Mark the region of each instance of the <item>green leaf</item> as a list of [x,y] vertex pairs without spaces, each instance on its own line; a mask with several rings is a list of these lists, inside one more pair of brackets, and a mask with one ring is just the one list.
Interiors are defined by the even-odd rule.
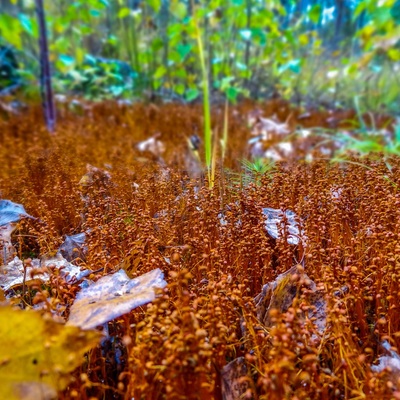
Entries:
[[364,141],[360,141],[350,146],[350,148],[363,153],[376,152],[381,152],[383,149],[381,145],[375,141],[373,140],[366,140]]
[[187,6],[183,3],[175,1],[171,4],[170,9],[171,13],[177,18],[181,20],[182,19],[186,16],[187,12]]
[[317,4],[311,8],[308,14],[311,21],[315,24],[316,24],[319,22],[321,14],[321,9],[322,11],[321,5]]
[[395,48],[392,48],[387,51],[387,53],[389,58],[394,61],[400,61],[400,50]]
[[21,32],[21,24],[18,19],[6,14],[0,14],[0,32],[4,40],[16,48],[16,49],[20,50],[22,49]]
[[251,31],[251,36],[253,39],[257,39],[257,41],[261,46],[265,46],[266,42],[266,35],[263,29],[259,28],[252,28]]
[[301,65],[302,61],[301,59],[294,59],[296,60],[291,60],[288,62],[284,64],[279,68],[278,69],[278,73],[281,74],[286,71],[289,70],[297,74],[299,73],[301,69]]
[[85,77],[77,70],[73,69],[69,71],[68,72],[68,76],[72,78],[73,82],[76,84],[78,84],[85,80]]
[[96,18],[100,16],[101,16],[101,12],[100,11],[95,9],[91,9],[89,12],[91,16],[95,17]]
[[398,1],[392,6],[391,11],[391,15],[397,25],[400,24],[400,2]]
[[174,77],[181,78],[183,80],[185,80],[187,77],[187,72],[185,68],[179,68],[177,69],[173,69],[173,71],[172,72]]
[[116,36],[112,35],[110,35],[107,39],[107,43],[111,44],[112,45],[117,45],[118,43],[118,38]]
[[239,71],[245,71],[247,70],[247,66],[243,63],[239,61],[235,61],[237,62],[235,64]]
[[131,10],[127,7],[124,7],[120,9],[118,13],[118,18],[122,19],[130,15],[131,14]]
[[[37,29],[35,33],[35,31],[34,27],[32,23],[32,20],[28,15],[24,14],[19,14],[19,19],[22,27],[27,33],[36,38],[37,36]],[[36,32],[36,36],[35,34]]]
[[224,91],[228,89],[231,85],[230,85],[233,80],[234,82],[234,77],[230,76],[229,76],[222,79],[219,86],[222,91]]
[[385,28],[388,23],[392,20],[392,17],[390,8],[386,7],[379,7],[374,14],[374,20],[379,27]]
[[159,12],[161,5],[161,0],[147,0],[147,4],[156,12]]
[[155,52],[163,48],[163,43],[162,39],[157,37],[158,38],[154,38],[151,43],[151,49]]
[[170,24],[167,29],[167,31],[169,38],[172,38],[176,36],[179,36],[180,41],[181,40],[181,36],[180,36],[184,27],[181,23],[173,23],[175,24]]
[[189,44],[185,44],[179,43],[177,46],[177,50],[181,58],[181,61],[183,61],[190,52],[192,48],[193,47]]
[[186,92],[186,101],[190,102],[191,101],[192,101],[198,97],[200,93],[198,89],[194,88],[190,89],[189,88]]
[[59,60],[66,66],[70,66],[74,65],[75,61],[75,58],[71,56],[63,54],[59,55]]
[[234,87],[229,87],[226,91],[226,95],[229,101],[234,102],[232,103],[236,102],[237,97],[240,92],[240,90]]
[[179,85],[175,85],[174,89],[177,94],[182,95],[184,94],[185,90],[185,85],[181,83],[177,84]]
[[395,141],[396,145],[399,145],[400,143],[400,122],[398,122],[395,126]]
[[360,1],[355,10],[353,13],[353,20],[356,20],[359,15],[366,9],[366,3],[364,1]]
[[304,46],[308,45],[309,41],[308,35],[305,33],[302,34],[298,36],[298,40],[300,44],[300,45]]
[[154,79],[159,79],[165,76],[167,70],[165,66],[162,65],[158,67],[153,76]]
[[84,59],[85,59],[85,50],[81,47],[77,47],[75,51],[75,59],[77,63],[78,64],[82,64]]

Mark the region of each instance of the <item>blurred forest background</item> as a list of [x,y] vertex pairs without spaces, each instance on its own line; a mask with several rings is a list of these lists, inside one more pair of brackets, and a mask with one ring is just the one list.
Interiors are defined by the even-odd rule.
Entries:
[[[114,0],[56,1],[44,0],[55,93],[72,94],[95,100],[111,98],[132,100],[146,98],[187,102],[194,101],[202,96],[201,83],[204,76],[201,59],[205,61],[212,101],[226,98],[233,102],[243,98],[263,99],[278,96],[309,107],[348,107],[353,105],[356,97],[362,110],[398,113],[400,102],[400,0],[201,0]],[[38,79],[40,69],[37,20],[34,0],[0,0],[0,94],[6,94],[16,88],[30,98],[39,94]]]

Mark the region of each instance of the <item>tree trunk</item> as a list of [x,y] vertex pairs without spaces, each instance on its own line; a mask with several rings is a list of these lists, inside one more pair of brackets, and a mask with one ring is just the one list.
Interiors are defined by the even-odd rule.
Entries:
[[42,101],[47,128],[50,133],[54,133],[56,119],[51,77],[51,70],[49,58],[45,17],[43,5],[43,0],[36,0],[36,10],[38,19],[39,33],[40,61],[41,68],[40,81]]

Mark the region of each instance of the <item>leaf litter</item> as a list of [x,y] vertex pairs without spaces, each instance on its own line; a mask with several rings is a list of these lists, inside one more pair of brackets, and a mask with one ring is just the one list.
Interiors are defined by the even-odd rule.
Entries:
[[18,310],[8,306],[0,306],[0,336],[1,340],[0,353],[0,374],[1,378],[0,393],[0,398],[9,400],[26,399],[35,399],[48,400],[56,398],[57,391],[64,389],[70,381],[70,373],[84,362],[83,355],[98,343],[101,337],[100,333],[96,331],[83,331],[77,327],[64,325],[56,322],[49,317],[43,316],[39,313],[31,310]]
[[13,202],[9,200],[0,200],[0,226],[6,225],[13,222],[18,222],[22,218],[34,218],[27,213],[22,205]]
[[281,233],[286,229],[288,233],[287,238],[287,243],[294,245],[298,245],[301,241],[305,241],[305,237],[302,238],[302,231],[300,223],[298,222],[298,218],[294,212],[290,210],[283,211],[278,209],[268,208],[263,208],[262,211],[266,217],[265,226],[268,233],[272,238],[277,239],[283,235]]
[[15,203],[9,200],[4,200],[0,200],[0,244],[2,264],[6,264],[13,257],[15,253],[15,249],[12,245],[11,239],[11,235],[15,228],[15,223],[19,222],[23,218],[34,218],[26,212],[24,207],[20,204]]
[[60,255],[56,255],[58,256],[50,258],[34,259],[25,263],[16,256],[11,262],[4,266],[0,267],[0,288],[6,292],[17,287],[33,280],[38,280],[42,283],[48,282],[50,279],[50,271],[52,267],[58,270],[61,277],[68,283],[73,283],[80,280],[94,272],[87,269],[83,269],[70,263]]
[[90,329],[103,324],[128,313],[135,308],[155,300],[155,290],[164,288],[167,284],[160,269],[158,268],[131,280],[123,269],[113,274],[102,277],[98,281],[83,289],[78,293],[70,311],[70,316],[67,324],[81,327],[83,329]]
[[91,329],[108,322],[130,311],[155,299],[155,289],[166,287],[161,270],[157,269],[134,279],[129,279],[124,270],[104,277],[78,293],[72,307],[67,325],[61,324],[33,310],[18,310],[8,306],[3,293],[8,293],[10,299],[14,294],[13,290],[30,283],[44,284],[50,281],[51,273],[57,270],[60,277],[70,284],[79,282],[94,271],[76,266],[63,257],[63,253],[72,261],[84,257],[86,233],[68,236],[55,257],[23,260],[16,257],[7,263],[12,248],[11,235],[17,222],[24,217],[32,217],[25,210],[23,206],[4,199],[0,203],[1,241],[4,265],[1,266],[0,283],[2,304],[0,308],[0,336],[2,340],[0,351],[0,373],[2,377],[1,398],[26,400],[40,398],[44,400],[55,399],[59,391],[65,388],[69,381],[68,374],[83,362],[82,355],[99,342],[100,333]]

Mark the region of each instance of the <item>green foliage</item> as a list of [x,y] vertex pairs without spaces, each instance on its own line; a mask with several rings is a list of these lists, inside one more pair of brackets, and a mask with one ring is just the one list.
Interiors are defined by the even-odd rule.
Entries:
[[358,138],[342,135],[338,135],[337,138],[343,142],[344,147],[340,154],[338,154],[337,158],[344,158],[347,152],[350,151],[355,152],[363,156],[367,155],[370,156],[377,155],[381,158],[386,159],[391,156],[400,156],[400,123],[397,123],[394,128],[394,134],[390,134],[389,132],[382,132],[375,130],[367,130],[361,131]]
[[[400,99],[400,91],[396,68],[400,60],[400,50],[398,44],[400,37],[400,3],[396,0],[341,2],[328,7],[328,3],[244,0],[195,2],[179,0],[153,0],[130,5],[121,1],[90,0],[57,3],[47,0],[45,4],[50,41],[50,52],[57,78],[56,87],[71,91],[82,91],[90,98],[140,94],[145,90],[192,101],[199,97],[204,75],[203,64],[199,63],[200,51],[197,41],[196,25],[202,38],[204,63],[207,68],[209,91],[221,93],[232,102],[242,97],[261,97],[277,91],[286,98],[304,102],[320,97],[338,106],[349,105],[355,92],[361,95],[360,107],[366,108],[387,108]],[[10,45],[21,52],[22,70],[37,71],[37,26],[33,1],[26,1],[19,5],[11,4],[0,16],[0,33],[3,44]],[[114,66],[110,67],[111,60],[123,60],[129,64],[134,72],[126,85],[125,76]],[[90,69],[86,64],[88,54],[110,60],[107,66],[98,64]]]
[[246,159],[241,160],[242,165],[243,173],[240,178],[243,186],[247,186],[248,184],[253,183],[260,187],[263,176],[272,171],[274,167],[274,162],[269,162],[264,158],[255,158],[251,161]]
[[80,93],[91,99],[122,97],[132,93],[134,83],[135,75],[129,65],[118,60],[108,59],[86,55],[83,64],[77,66],[74,58],[66,55],[60,55],[59,60],[62,63],[69,69],[67,73],[60,76],[59,80],[69,92]]
[[[390,158],[393,156],[400,156],[400,120],[397,120],[393,128],[393,133],[386,129],[378,130],[373,126],[372,128],[368,128],[365,123],[361,114],[359,104],[358,97],[355,97],[354,101],[359,120],[360,126],[359,132],[356,132],[356,136],[351,136],[340,133],[336,135],[336,139],[342,142],[343,146],[341,149],[332,160],[332,162],[348,162],[353,163],[348,156],[354,153],[362,157],[367,156],[371,158],[377,157],[385,162],[389,172],[391,172],[392,168],[390,162]],[[365,164],[359,164],[368,168]],[[384,178],[390,180],[386,175]]]
[[0,46],[0,90],[1,90],[7,87],[12,86],[19,83],[20,78],[17,71],[18,67],[14,52],[8,47],[4,46]]

